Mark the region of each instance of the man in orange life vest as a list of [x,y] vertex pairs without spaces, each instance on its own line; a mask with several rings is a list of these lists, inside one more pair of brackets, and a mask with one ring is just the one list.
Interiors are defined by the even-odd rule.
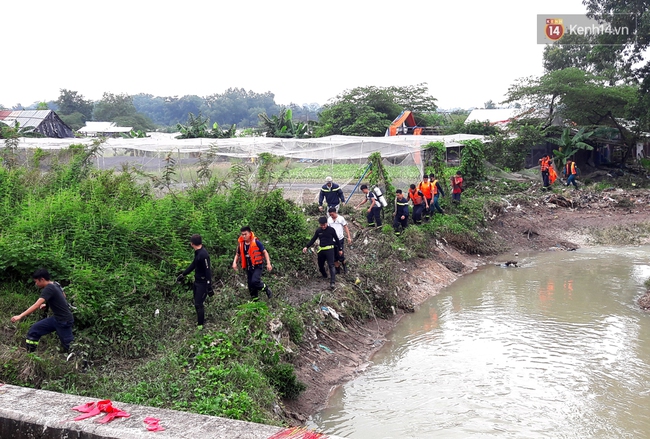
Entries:
[[432,189],[433,197],[433,207],[434,213],[436,212],[444,215],[444,211],[442,210],[438,201],[440,196],[444,196],[444,191],[442,186],[439,181],[435,178],[434,174],[429,174],[429,178]]
[[549,171],[551,164],[551,159],[548,154],[539,160],[540,169],[543,181],[543,188],[547,190],[550,185]]
[[249,226],[245,226],[240,229],[240,236],[238,239],[238,247],[233,262],[232,267],[236,272],[238,268],[238,261],[241,257],[241,262],[242,268],[246,270],[248,287],[252,300],[258,300],[259,291],[264,291],[270,300],[272,297],[272,290],[261,280],[263,268],[263,263],[266,262],[267,271],[272,271],[272,267],[269,254],[260,240],[256,238]]
[[418,184],[417,189],[419,191],[422,193],[426,201],[426,208],[424,211],[425,220],[429,220],[431,216],[431,212],[433,193],[433,188],[430,182],[429,183],[429,178],[428,174],[423,174],[423,181]]
[[414,224],[421,224],[422,216],[424,210],[429,208],[427,201],[422,192],[416,188],[415,184],[411,184],[409,189],[408,196],[408,200],[412,201],[413,205],[413,220]]
[[576,189],[579,189],[576,181],[576,177],[578,173],[578,169],[576,166],[575,162],[571,160],[567,160],[566,165],[563,172],[567,177],[566,186],[573,184]]

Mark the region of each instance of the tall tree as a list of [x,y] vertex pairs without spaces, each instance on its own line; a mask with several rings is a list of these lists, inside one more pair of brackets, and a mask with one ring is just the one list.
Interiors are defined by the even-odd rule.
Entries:
[[622,84],[610,85],[608,80],[575,68],[568,68],[548,73],[539,78],[528,78],[521,80],[509,88],[506,102],[522,102],[526,108],[535,108],[544,112],[543,117],[545,121],[544,126],[548,127],[555,118],[585,127],[610,127],[616,129],[624,145],[623,161],[635,147],[642,128],[639,110],[639,99],[638,86]]
[[404,110],[423,113],[436,111],[435,98],[429,96],[426,84],[418,84],[414,86],[398,87],[379,87],[375,86],[359,87],[345,91],[323,107],[319,117],[319,125],[314,135],[323,136],[340,134],[347,135],[370,136],[382,136],[392,121]]
[[492,100],[488,100],[488,101],[484,103],[484,108],[487,109],[496,109],[496,105]]
[[607,24],[611,25],[612,29],[627,29],[629,32],[605,32],[597,35],[597,43],[603,45],[609,45],[625,65],[624,69],[633,72],[641,81],[650,74],[650,60],[644,55],[650,44],[650,0],[582,0],[587,8],[589,16]]
[[629,72],[635,77],[640,85],[636,102],[633,110],[638,117],[641,129],[645,131],[650,131],[650,58],[647,51],[650,47],[650,0],[583,0],[591,17],[609,24],[615,28],[626,28],[630,30],[630,35],[620,35],[604,34],[599,37],[602,44],[615,44],[608,50],[613,50],[614,56],[618,56],[624,64],[624,71]]
[[256,127],[258,124],[258,113],[274,114],[280,112],[280,107],[274,102],[274,94],[270,92],[262,93],[258,93],[240,88],[229,88],[224,93],[207,96],[201,108],[201,112],[208,117],[211,121],[216,122],[220,125],[229,125],[236,124],[241,127]]
[[96,102],[94,110],[94,119],[100,121],[109,121],[114,122],[121,126],[132,126],[134,130],[147,131],[155,128],[153,122],[146,116],[137,112],[131,96],[127,94],[114,94],[105,92],[101,100]]
[[101,100],[95,103],[94,114],[95,120],[100,121],[113,121],[114,118],[119,117],[136,115],[137,111],[133,103],[132,97],[127,94],[114,94],[105,92]]
[[84,121],[92,119],[93,105],[93,101],[84,99],[83,95],[79,94],[78,92],[65,89],[60,89],[60,93],[59,97],[56,101],[58,115],[71,115],[75,113],[79,113],[83,115]]

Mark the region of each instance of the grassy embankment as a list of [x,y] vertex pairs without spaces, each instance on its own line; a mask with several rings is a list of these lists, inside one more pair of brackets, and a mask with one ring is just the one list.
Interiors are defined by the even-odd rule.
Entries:
[[[153,186],[134,172],[99,171],[91,167],[93,150],[78,146],[50,156],[40,152],[22,167],[0,171],[0,310],[4,316],[0,380],[18,385],[267,423],[282,423],[281,411],[276,408],[283,398],[295,397],[302,389],[291,364],[307,325],[326,325],[314,311],[320,305],[346,303],[347,319],[361,319],[389,313],[391,306],[402,306],[391,292],[391,260],[425,256],[433,238],[443,238],[451,245],[468,252],[486,254],[498,248],[486,228],[485,216],[503,193],[526,189],[527,183],[494,183],[489,191],[466,190],[462,205],[448,210],[452,215],[439,216],[424,226],[410,228],[398,239],[388,223],[381,232],[372,230],[375,243],[355,269],[362,286],[345,284],[334,294],[316,294],[305,303],[290,305],[285,293],[300,282],[309,283],[315,276],[313,264],[299,252],[313,232],[306,219],[318,215],[314,205],[304,210],[283,198],[281,191],[250,191],[249,183],[266,188],[279,172],[273,163],[260,166],[253,176],[243,165],[233,165],[227,181],[201,174],[196,185],[181,193],[173,190],[173,167],[154,182],[163,188],[164,196],[155,196]],[[26,354],[22,348],[25,332],[39,318],[35,314],[14,325],[8,319],[30,306],[38,296],[29,275],[38,267],[46,267],[63,286],[76,311],[74,358],[68,362],[57,350],[58,340],[55,334],[43,338],[37,354]],[[270,302],[249,303],[241,274],[235,275],[230,267],[240,227],[248,224],[269,248],[275,271],[265,277],[277,296]],[[197,331],[189,284],[175,284],[175,275],[189,264],[194,254],[187,241],[192,233],[200,233],[211,256],[217,289],[207,308],[208,326],[201,332]],[[383,293],[372,291],[365,278],[381,285]],[[329,165],[321,172],[339,177]],[[364,222],[361,213],[346,212]],[[39,170],[44,163],[49,171]]]

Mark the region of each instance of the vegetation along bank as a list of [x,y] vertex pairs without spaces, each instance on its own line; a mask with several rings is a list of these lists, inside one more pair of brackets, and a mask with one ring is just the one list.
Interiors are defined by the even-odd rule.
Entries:
[[[0,167],[0,308],[3,313],[0,381],[96,398],[143,404],[271,424],[297,424],[326,403],[329,390],[366,368],[369,355],[381,346],[385,336],[403,313],[413,311],[423,300],[485,261],[487,256],[523,249],[569,250],[582,245],[612,243],[646,243],[650,234],[648,215],[650,196],[643,176],[634,184],[621,181],[626,188],[613,188],[615,182],[596,181],[579,192],[558,187],[541,193],[538,174],[513,174],[497,177],[481,167],[480,175],[469,161],[460,164],[467,183],[461,204],[452,206],[447,195],[441,203],[446,215],[436,215],[426,224],[409,227],[396,238],[387,208],[383,229],[367,229],[365,215],[344,206],[340,212],[348,220],[354,242],[346,247],[348,272],[338,277],[334,291],[319,277],[314,254],[300,252],[315,231],[319,212],[316,203],[300,206],[286,199],[281,190],[270,190],[287,171],[288,162],[263,154],[253,168],[236,162],[224,178],[213,176],[208,168],[197,170],[196,184],[180,192],[173,184],[175,171],[173,162],[159,175],[151,176],[127,168],[119,172],[96,170],[92,165],[94,156],[102,152],[101,145],[73,146],[62,152],[31,152],[22,165]],[[45,266],[63,286],[75,310],[75,340],[69,361],[59,352],[57,335],[44,336],[35,355],[22,348],[26,330],[38,317],[37,313],[14,325],[9,318],[27,308],[38,298],[30,274]],[[263,280],[273,288],[274,298],[251,302],[244,276],[231,268],[240,227],[248,224],[268,249],[274,268]],[[176,284],[177,274],[189,265],[194,255],[187,242],[193,233],[200,233],[211,257],[216,293],[206,304],[206,326],[197,331],[190,284]],[[379,155],[370,158],[373,168],[367,183],[380,184],[389,198],[395,195],[390,176],[400,168],[384,166]],[[435,171],[447,185],[456,168],[442,168]]]

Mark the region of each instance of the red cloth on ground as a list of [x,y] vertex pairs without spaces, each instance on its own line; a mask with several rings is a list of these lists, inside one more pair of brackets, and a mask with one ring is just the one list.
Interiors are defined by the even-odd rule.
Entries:
[[148,431],[163,431],[166,429],[165,428],[159,425],[160,420],[156,418],[152,417],[148,417],[143,420],[143,422],[147,425],[146,427]]
[[105,423],[109,422],[117,417],[129,417],[129,414],[112,406],[112,402],[109,400],[103,400],[96,402],[91,402],[71,408],[75,410],[86,414],[74,418],[74,421],[80,421],[97,415],[103,412],[108,414],[97,422],[101,423]]

